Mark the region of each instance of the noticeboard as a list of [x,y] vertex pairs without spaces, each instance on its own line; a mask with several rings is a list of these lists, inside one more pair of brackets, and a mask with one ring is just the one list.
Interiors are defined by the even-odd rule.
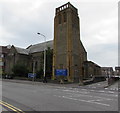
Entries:
[[67,69],[55,69],[55,75],[58,76],[67,76]]
[[30,73],[28,73],[28,78],[32,78],[36,77],[36,74]]

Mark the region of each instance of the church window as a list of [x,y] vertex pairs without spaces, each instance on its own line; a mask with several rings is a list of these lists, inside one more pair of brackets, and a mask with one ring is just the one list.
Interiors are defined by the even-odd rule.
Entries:
[[59,24],[61,24],[61,15],[59,15]]
[[36,60],[35,65],[36,70],[38,66],[38,62]]
[[63,13],[64,21],[65,23],[67,19],[67,16],[65,12]]

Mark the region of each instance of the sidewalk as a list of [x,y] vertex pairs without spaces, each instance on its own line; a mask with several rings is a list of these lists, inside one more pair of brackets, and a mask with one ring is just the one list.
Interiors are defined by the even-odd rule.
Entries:
[[99,82],[88,85],[87,86],[95,87],[102,88],[108,87],[108,81],[101,81],[103,82]]
[[15,83],[13,82],[17,83],[21,83],[35,85],[49,85],[54,86],[65,87],[74,88],[87,87],[85,86],[89,87],[93,87],[104,88],[108,86],[108,85],[107,81],[104,81],[95,83],[88,85],[79,86],[79,83],[75,83],[65,84],[60,84],[56,83],[58,84],[53,83],[49,83],[48,81],[47,83],[32,81],[22,80],[8,79],[3,79],[3,81],[11,82]]

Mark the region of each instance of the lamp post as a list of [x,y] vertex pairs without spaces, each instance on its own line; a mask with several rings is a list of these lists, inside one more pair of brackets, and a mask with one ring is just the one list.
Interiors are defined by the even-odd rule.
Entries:
[[35,62],[33,57],[33,80],[34,82],[34,78],[35,70]]
[[44,78],[43,82],[47,82],[45,74],[46,70],[46,39],[45,35],[42,34],[38,32],[37,34],[43,36],[44,38],[45,43],[44,48]]

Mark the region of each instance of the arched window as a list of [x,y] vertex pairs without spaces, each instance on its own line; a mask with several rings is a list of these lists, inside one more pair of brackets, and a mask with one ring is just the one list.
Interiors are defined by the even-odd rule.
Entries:
[[63,14],[64,22],[68,21],[67,20],[67,16],[65,12]]
[[61,24],[61,15],[59,15],[59,24]]
[[38,66],[38,62],[36,60],[35,64],[35,68],[36,70]]

